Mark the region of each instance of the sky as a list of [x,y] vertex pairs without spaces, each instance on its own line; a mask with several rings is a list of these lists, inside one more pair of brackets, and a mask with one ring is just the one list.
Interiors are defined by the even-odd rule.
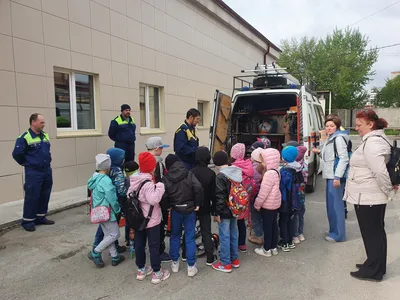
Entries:
[[[228,5],[272,42],[279,47],[282,40],[294,38],[298,39],[304,36],[322,38],[337,28],[342,29],[352,24],[351,28],[358,28],[361,33],[369,37],[370,41],[369,47],[378,47],[400,43],[400,0],[288,0],[284,1],[262,0],[223,0]],[[400,46],[380,50],[378,60],[373,69],[376,73],[365,89],[384,86],[387,78],[390,78],[392,71],[400,71]],[[365,18],[392,4],[394,5],[370,17]]]

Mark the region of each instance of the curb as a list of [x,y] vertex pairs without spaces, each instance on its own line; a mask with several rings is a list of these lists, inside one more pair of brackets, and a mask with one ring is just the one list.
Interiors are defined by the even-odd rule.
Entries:
[[[77,207],[82,206],[88,203],[88,200],[86,199],[80,201],[66,206],[61,208],[54,209],[49,211],[47,215],[51,215],[70,209]],[[22,220],[23,219],[19,219],[17,220],[1,224],[0,225],[0,233],[3,233],[4,231],[8,231],[13,229],[19,226]]]

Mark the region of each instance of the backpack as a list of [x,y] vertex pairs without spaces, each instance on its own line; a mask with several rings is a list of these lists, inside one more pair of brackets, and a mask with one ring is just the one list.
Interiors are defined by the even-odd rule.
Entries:
[[[398,185],[400,184],[400,150],[397,146],[397,141],[393,141],[393,147],[384,137],[380,135],[373,135],[381,138],[387,142],[391,148],[390,159],[386,166],[390,178],[393,186]],[[364,141],[363,151],[365,147],[367,141],[369,137]]]
[[127,200],[125,204],[125,210],[124,208],[127,223],[129,227],[135,230],[144,230],[146,227],[152,215],[153,210],[154,206],[150,206],[150,209],[147,217],[144,217],[144,215],[140,205],[139,196],[140,191],[146,182],[151,182],[151,180],[144,180],[139,186],[137,190],[130,193]]
[[284,192],[286,195],[286,199],[282,198],[281,211],[286,212],[290,212],[294,210],[300,210],[305,202],[305,186],[304,179],[303,175],[301,171],[296,172],[296,170],[289,168],[282,168],[280,173],[281,175],[281,183],[289,183],[289,185],[284,187]]
[[[337,137],[336,136],[333,140],[334,145],[334,153],[335,157],[334,166],[334,172],[335,172],[339,162],[339,156],[337,151],[336,140]],[[352,142],[350,141],[346,142],[348,141],[342,136],[343,140],[344,140],[347,147],[347,149],[349,160],[350,160],[352,153]],[[346,167],[345,171],[341,180],[343,182],[346,180],[348,172],[349,166],[349,162]]]
[[248,194],[249,198],[251,196],[255,196],[256,190],[256,185],[253,177],[249,176],[244,176],[243,181],[242,179],[242,184],[246,190]]
[[248,201],[249,195],[246,189],[242,183],[235,182],[228,178],[230,182],[230,190],[227,202],[227,205],[231,212],[234,218],[238,217],[246,211],[248,205]]

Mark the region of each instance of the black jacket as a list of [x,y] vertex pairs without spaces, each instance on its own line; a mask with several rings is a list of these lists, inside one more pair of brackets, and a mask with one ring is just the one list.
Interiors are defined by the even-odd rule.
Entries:
[[163,182],[165,185],[165,194],[168,200],[168,203],[170,207],[178,212],[186,214],[193,212],[196,206],[201,206],[203,201],[203,189],[200,183],[196,178],[192,172],[188,171],[185,167],[181,161],[177,161],[170,167],[167,173],[163,178]]
[[211,157],[209,150],[205,147],[199,147],[196,152],[196,167],[191,170],[203,187],[204,197],[203,205],[201,207],[198,213],[200,215],[214,213],[215,209],[215,200],[216,180],[216,176],[215,172],[208,168],[208,164],[210,163]]
[[219,216],[223,219],[229,219],[233,218],[233,216],[231,212],[226,203],[229,196],[230,191],[230,187],[231,185],[228,179],[224,174],[220,173],[216,176],[216,198],[215,211],[214,215]]

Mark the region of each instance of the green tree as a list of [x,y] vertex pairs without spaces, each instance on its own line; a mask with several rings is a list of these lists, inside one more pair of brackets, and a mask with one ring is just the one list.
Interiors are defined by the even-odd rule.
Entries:
[[381,107],[400,107],[400,76],[398,76],[393,79],[389,79],[386,81],[386,85],[381,89],[379,96],[379,103]]
[[374,74],[372,67],[377,60],[377,49],[367,49],[369,39],[357,30],[349,29],[335,31],[323,39],[319,39],[304,37],[299,42],[295,39],[282,42],[282,53],[277,63],[283,67],[288,67],[290,72],[300,79],[301,83],[315,83],[317,90],[331,90],[333,99],[332,104],[332,108],[356,108],[365,105],[366,94],[364,87],[371,79]]

